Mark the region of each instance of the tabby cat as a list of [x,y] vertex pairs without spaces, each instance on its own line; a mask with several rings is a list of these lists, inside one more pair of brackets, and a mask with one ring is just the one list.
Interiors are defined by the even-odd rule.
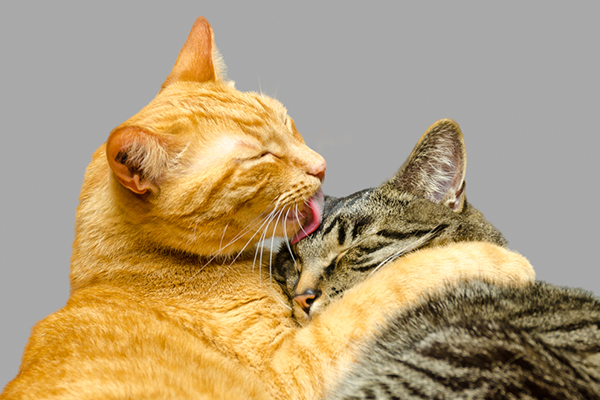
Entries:
[[1,399],[183,399],[319,399],[345,365],[354,359],[357,343],[365,341],[389,313],[401,310],[447,281],[469,280],[481,275],[500,284],[525,287],[533,282],[533,270],[525,259],[498,246],[481,244],[465,252],[458,245],[432,251],[422,259],[409,257],[389,267],[400,280],[380,274],[360,285],[361,292],[323,313],[319,322],[302,329],[295,323],[281,288],[269,278],[270,253],[257,255],[258,243],[267,237],[284,236],[296,242],[319,226],[322,204],[320,188],[325,170],[324,159],[306,146],[282,104],[258,93],[240,93],[225,77],[208,22],[199,17],[158,95],[138,113],[115,129],[94,154],[86,172],[78,206],[70,276],[71,292],[66,306],[38,323],[33,329],[17,377],[5,387]]
[[[374,338],[362,347],[358,362],[349,368],[337,386],[328,393],[331,399],[600,399],[600,301],[587,292],[538,282],[530,287],[499,287],[482,275],[483,280],[475,280],[430,292],[429,298],[391,318]],[[345,301],[351,288],[387,269],[387,264],[406,255],[451,242],[487,241],[502,246],[508,244],[503,236],[481,213],[465,200],[464,178],[466,159],[462,133],[454,121],[442,120],[433,125],[424,135],[395,177],[377,188],[364,190],[344,198],[327,197],[321,226],[310,236],[292,247],[292,253],[283,247],[278,254],[276,276],[293,303],[296,318],[306,326],[324,315],[332,304]],[[459,200],[449,200],[446,191],[453,186],[458,189]]]

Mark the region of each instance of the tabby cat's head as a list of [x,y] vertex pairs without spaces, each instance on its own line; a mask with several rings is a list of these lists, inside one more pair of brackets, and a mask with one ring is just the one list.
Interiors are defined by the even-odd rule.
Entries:
[[[114,178],[111,188],[114,192],[118,207],[128,222],[143,237],[163,247],[204,255],[232,254],[249,247],[263,236],[292,236],[304,225],[304,231],[313,232],[320,220],[319,189],[324,178],[325,162],[321,156],[306,146],[283,105],[272,98],[253,92],[239,92],[224,74],[224,67],[213,41],[213,31],[205,18],[201,17],[196,21],[172,71],[155,98],[137,114],[113,130],[105,146],[105,153]],[[86,201],[85,185],[81,201]]]
[[344,198],[327,197],[321,226],[310,236],[288,249],[284,246],[278,253],[276,277],[290,298],[295,298],[294,312],[298,320],[302,321],[320,313],[328,303],[387,263],[415,249],[457,241],[487,241],[503,246],[507,244],[502,234],[465,200],[465,186],[466,154],[462,134],[458,125],[453,120],[440,120],[430,127],[421,138],[407,160],[394,177],[377,188],[367,189]]

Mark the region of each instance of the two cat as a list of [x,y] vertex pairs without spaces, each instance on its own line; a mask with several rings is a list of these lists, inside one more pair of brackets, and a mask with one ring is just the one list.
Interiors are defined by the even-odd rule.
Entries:
[[5,387],[1,399],[97,399],[137,398],[252,399],[313,399],[321,397],[358,353],[356,344],[368,340],[389,315],[420,303],[422,298],[450,281],[462,281],[481,277],[502,285],[529,286],[535,278],[531,266],[523,257],[493,244],[453,245],[403,257],[354,288],[307,327],[297,326],[282,289],[269,278],[270,254],[257,257],[257,244],[266,237],[283,236],[296,242],[319,226],[322,210],[321,184],[325,171],[324,159],[306,146],[282,104],[261,94],[239,92],[223,73],[222,62],[214,44],[212,29],[204,17],[197,19],[173,69],[155,98],[134,116],[116,128],[94,154],[85,175],[78,207],[70,275],[71,291],[67,305],[35,325],[26,346],[18,376]]
[[[600,399],[600,301],[589,293],[539,282],[529,287],[500,287],[484,279],[440,287],[415,307],[394,315],[370,341],[361,347],[362,354],[326,398],[331,399],[506,399]],[[387,264],[409,253],[453,242],[485,241],[502,246],[508,244],[501,233],[465,199],[464,182],[466,155],[462,134],[457,124],[449,120],[441,120],[434,124],[423,136],[405,163],[391,180],[374,189],[367,189],[344,198],[326,198],[322,224],[312,235],[289,249],[284,247],[278,252],[276,277],[292,301],[297,320],[308,326],[327,312],[331,303],[344,302],[350,289],[387,268]]]

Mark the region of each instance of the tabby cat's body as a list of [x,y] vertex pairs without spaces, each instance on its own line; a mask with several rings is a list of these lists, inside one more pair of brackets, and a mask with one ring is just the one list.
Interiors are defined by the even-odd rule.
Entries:
[[[361,348],[361,356],[327,398],[339,399],[600,399],[600,301],[587,292],[538,283],[531,287],[508,288],[495,285],[481,276],[484,280],[440,287],[418,306],[392,316],[375,337]],[[418,249],[454,242],[484,241],[503,246],[507,244],[501,233],[464,199],[464,166],[466,161],[462,136],[457,126],[451,121],[439,121],[424,135],[407,161],[394,178],[377,188],[364,190],[344,198],[326,198],[322,224],[313,234],[293,247],[293,256],[283,247],[278,255],[278,280],[290,298],[295,297],[294,311],[298,320],[308,326],[345,298],[371,274],[389,273],[385,264],[408,253],[413,256],[423,251]],[[458,202],[446,192],[458,191],[463,200]],[[441,189],[428,191],[429,186]]]
[[474,282],[455,286],[441,295],[435,295],[421,305],[398,315],[369,343],[365,345],[359,362],[350,369],[339,384],[326,397],[331,400],[372,399],[570,399],[586,400],[600,399],[600,303],[596,297],[582,290],[558,287],[540,282],[529,288],[501,288],[490,283]]
[[[269,253],[257,257],[257,243],[266,237],[295,235],[295,242],[318,226],[321,214],[320,187],[326,167],[323,158],[307,147],[280,102],[259,94],[238,92],[224,77],[214,45],[212,29],[204,18],[197,19],[173,69],[154,100],[111,133],[107,142],[96,151],[85,175],[77,215],[70,276],[71,292],[66,306],[38,323],[33,329],[17,377],[4,388],[1,399],[318,399],[356,352],[355,344],[366,340],[390,313],[403,309],[448,280],[459,281],[483,275],[502,284],[521,286],[531,284],[534,272],[525,258],[494,245],[475,246],[466,253],[455,247],[432,251],[425,259],[408,258],[389,267],[419,285],[414,287],[382,274],[359,285],[361,292],[305,329],[296,326],[281,289],[268,278]],[[362,298],[374,303],[357,313]],[[442,266],[441,273],[430,273]]]

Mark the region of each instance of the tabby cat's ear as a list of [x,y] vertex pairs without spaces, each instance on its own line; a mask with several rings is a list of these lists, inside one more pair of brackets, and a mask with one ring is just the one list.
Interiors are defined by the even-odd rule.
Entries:
[[167,164],[167,153],[164,140],[144,130],[136,127],[119,127],[110,134],[106,144],[106,151],[108,162],[118,181],[125,187],[135,193],[141,194],[158,191],[157,181]]
[[466,151],[462,133],[457,123],[449,119],[443,119],[433,124],[420,139],[407,160],[393,179],[396,185],[402,190],[414,194],[419,197],[428,199],[436,203],[445,205],[455,212],[460,212],[463,208],[465,196],[464,192],[465,184],[464,180],[466,169]]
[[171,73],[162,85],[163,89],[175,82],[203,82],[219,80],[221,73],[222,61],[214,43],[214,37],[212,29],[205,17],[199,17],[195,22],[182,49],[179,54]]

